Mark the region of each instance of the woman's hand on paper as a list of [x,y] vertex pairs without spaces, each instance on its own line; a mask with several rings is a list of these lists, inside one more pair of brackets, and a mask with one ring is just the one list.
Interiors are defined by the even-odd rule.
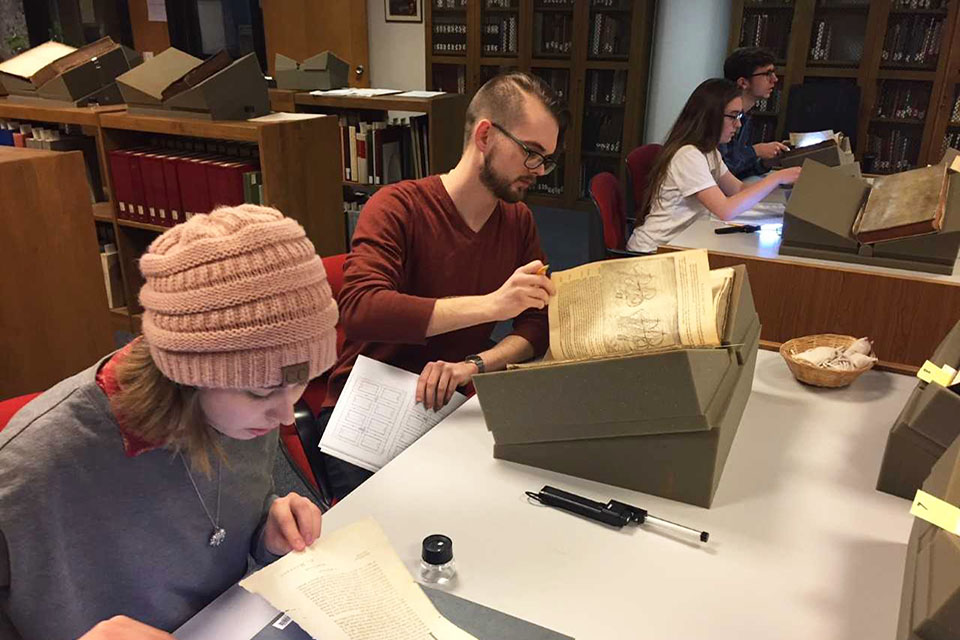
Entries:
[[269,552],[275,555],[284,555],[292,550],[302,551],[320,536],[322,515],[320,509],[308,499],[292,492],[281,498],[276,499],[271,506],[268,514],[264,532],[264,545]]
[[122,615],[119,615],[99,623],[82,636],[78,640],[174,640],[173,635],[149,626]]
[[416,392],[416,403],[422,403],[426,409],[438,410],[449,402],[457,388],[468,383],[478,371],[476,364],[465,362],[455,362],[435,361],[427,364],[422,371],[418,380]]
[[777,171],[773,174],[776,178],[779,185],[794,184],[799,179],[801,172],[801,167],[791,167],[790,168],[782,169]]
[[550,297],[556,294],[556,288],[547,275],[541,272],[545,265],[539,260],[535,260],[518,268],[504,283],[500,288],[486,296],[488,302],[491,308],[491,319],[497,321],[510,320],[529,308],[544,309],[549,302]]

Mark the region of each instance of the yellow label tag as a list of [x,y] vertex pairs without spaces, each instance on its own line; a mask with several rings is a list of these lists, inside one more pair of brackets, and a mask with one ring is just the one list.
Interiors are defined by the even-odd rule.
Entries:
[[956,535],[960,535],[960,508],[927,493],[922,490],[918,490],[910,510],[911,514]]
[[941,369],[931,361],[927,360],[917,372],[916,376],[927,383],[933,382],[937,375],[941,374]]
[[939,370],[933,378],[933,382],[945,387],[951,384],[956,372],[946,366],[944,369]]

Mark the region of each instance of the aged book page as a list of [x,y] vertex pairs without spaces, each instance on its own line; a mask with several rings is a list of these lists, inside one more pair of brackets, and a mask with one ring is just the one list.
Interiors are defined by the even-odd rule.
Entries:
[[712,296],[715,312],[717,335],[722,340],[726,333],[727,320],[729,312],[730,298],[733,288],[735,276],[735,272],[733,268],[727,267],[710,271],[710,277]]
[[946,173],[948,169],[941,165],[931,166],[877,178],[874,182],[866,201],[853,226],[853,235],[862,242],[871,242],[935,232],[941,228],[946,198]]
[[715,346],[720,344],[709,268],[705,249],[598,262],[551,274],[558,293],[549,304],[550,356],[555,361],[572,360],[639,353],[684,347]]
[[55,41],[49,41],[22,53],[0,64],[0,72],[6,73],[28,79],[47,65],[75,51],[75,48]]
[[371,519],[366,519],[321,537],[303,552],[291,552],[279,560],[242,580],[240,586],[263,597],[274,607],[287,614],[312,637],[330,640],[477,640],[442,616],[413,580],[377,523]]

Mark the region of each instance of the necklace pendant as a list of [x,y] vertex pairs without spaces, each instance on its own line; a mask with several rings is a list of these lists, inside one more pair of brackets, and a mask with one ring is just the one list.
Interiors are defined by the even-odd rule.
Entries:
[[221,527],[217,527],[210,536],[209,541],[209,546],[214,547],[220,546],[225,539],[226,535],[226,531]]

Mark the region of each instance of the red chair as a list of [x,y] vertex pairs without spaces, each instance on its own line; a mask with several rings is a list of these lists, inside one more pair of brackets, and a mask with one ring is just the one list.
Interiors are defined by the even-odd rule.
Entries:
[[625,249],[626,220],[624,202],[619,179],[613,174],[609,172],[602,172],[593,176],[589,185],[589,192],[594,205],[599,214],[602,223],[604,243],[608,257],[619,257],[630,255]]
[[647,144],[636,148],[627,155],[626,161],[629,178],[627,186],[627,203],[629,210],[633,215],[632,226],[642,223],[647,211],[640,211],[649,183],[649,177],[654,164],[662,149],[662,144]]
[[40,394],[38,392],[17,397],[11,398],[6,400],[0,401],[0,432],[4,428],[16,413],[29,402]]
[[[322,467],[319,456],[308,456],[306,451],[316,449],[320,435],[314,419],[319,412],[326,395],[328,372],[310,382],[302,398],[295,407],[295,424],[281,426],[280,433],[281,447],[292,467],[306,484],[315,491],[315,496],[323,509],[328,509],[334,502],[325,471]],[[338,297],[343,285],[343,269],[346,253],[323,258],[323,262],[334,297]],[[345,338],[345,333],[338,323],[336,344],[337,354],[341,351]]]

